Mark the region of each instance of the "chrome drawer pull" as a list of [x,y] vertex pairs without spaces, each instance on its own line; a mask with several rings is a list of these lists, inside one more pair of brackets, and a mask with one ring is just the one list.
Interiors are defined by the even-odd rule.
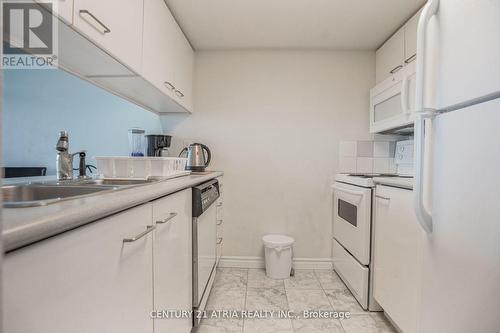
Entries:
[[221,237],[217,239],[217,245],[221,244],[223,239],[222,237]]
[[384,197],[379,195],[375,195],[375,197],[383,200],[390,201],[391,199],[387,197]]
[[[88,23],[92,26],[102,34],[110,33],[111,31],[106,25],[90,12],[87,10],[80,10],[79,13],[82,18]],[[82,15],[87,15],[100,25],[103,29],[102,31],[100,30],[95,26],[87,19],[84,19],[86,18]]]
[[412,62],[412,61],[416,59],[416,54],[413,55],[409,57],[409,58],[405,60],[405,63],[408,64]]
[[139,234],[132,238],[127,238],[123,239],[123,243],[132,242],[134,242],[143,237],[155,229],[157,228],[154,226],[147,226],[146,230],[143,232]]
[[403,67],[402,65],[398,65],[398,66],[391,70],[390,73],[391,74],[393,74],[398,71],[402,69]]
[[220,207],[224,204],[221,202],[217,204],[217,207]]
[[163,220],[157,221],[156,220],[156,224],[163,224],[168,222],[178,215],[177,213],[173,212],[171,213],[170,213],[169,217]]
[[223,221],[224,220],[217,220],[217,225],[222,225]]

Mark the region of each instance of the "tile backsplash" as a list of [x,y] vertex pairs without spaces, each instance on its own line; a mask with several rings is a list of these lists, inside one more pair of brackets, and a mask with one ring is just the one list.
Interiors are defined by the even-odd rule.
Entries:
[[339,168],[341,173],[396,173],[396,166],[394,162],[395,145],[396,141],[341,141],[339,150],[340,154],[339,159],[340,163]]

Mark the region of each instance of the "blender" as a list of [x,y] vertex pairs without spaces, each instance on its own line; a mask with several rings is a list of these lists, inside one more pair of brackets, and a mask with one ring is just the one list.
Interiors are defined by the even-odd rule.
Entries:
[[144,155],[144,138],[145,130],[138,128],[133,128],[128,130],[129,143],[130,147],[130,156],[135,157],[143,157]]

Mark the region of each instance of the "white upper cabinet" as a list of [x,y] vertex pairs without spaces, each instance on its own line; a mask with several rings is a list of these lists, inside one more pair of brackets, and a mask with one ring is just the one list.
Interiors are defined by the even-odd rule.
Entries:
[[137,72],[140,70],[142,61],[143,2],[143,0],[108,0],[104,1],[100,0],[74,0],[74,12],[73,19],[74,27],[117,59],[129,67]]
[[417,30],[419,18],[421,13],[422,9],[421,9],[408,21],[404,27],[405,43],[405,64],[408,64],[416,59],[417,45]]
[[[52,13],[56,15],[67,23],[71,25],[73,22],[73,0],[53,0],[52,5]],[[46,1],[40,0],[34,0],[44,5],[46,4]]]
[[404,58],[404,30],[398,30],[391,38],[384,43],[382,47],[377,50],[376,55],[376,79],[377,83],[378,83],[389,77],[397,72],[403,68]]
[[405,66],[415,60],[417,40],[417,28],[421,10],[419,10],[412,18],[389,39],[376,51],[376,83],[378,84],[401,70]]
[[73,23],[73,0],[59,0],[55,1],[56,5],[55,11],[60,18],[61,18],[68,23],[71,24]]
[[143,50],[143,63],[141,74],[159,89],[168,95],[188,111],[192,111],[192,94],[194,53],[190,45],[170,11],[163,0],[144,0],[144,27]]

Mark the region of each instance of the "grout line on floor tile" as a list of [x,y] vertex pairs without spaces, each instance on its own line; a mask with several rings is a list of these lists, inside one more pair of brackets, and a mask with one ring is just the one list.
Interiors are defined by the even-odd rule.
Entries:
[[[247,308],[247,301],[248,285],[249,273],[249,269],[247,269],[246,272],[247,276],[245,286],[245,297],[243,310],[246,310]],[[244,333],[245,318],[243,316],[242,321],[242,325],[241,332]]]
[[[314,272],[314,274],[318,280],[322,289],[322,290],[326,297],[330,305],[333,310],[333,311],[337,311],[334,307],[333,303],[330,300],[330,299],[326,293],[326,291],[320,281],[319,278],[316,273],[316,269]],[[347,333],[347,332],[343,325],[342,326],[342,321],[343,320],[337,319],[342,329],[345,333]],[[336,273],[332,268],[332,270],[336,275]]]

